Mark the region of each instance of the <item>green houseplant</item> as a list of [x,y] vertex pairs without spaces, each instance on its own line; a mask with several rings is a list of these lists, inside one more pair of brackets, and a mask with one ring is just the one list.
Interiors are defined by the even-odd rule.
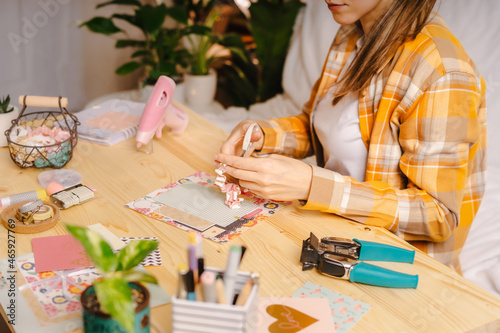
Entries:
[[[164,75],[171,77],[175,80],[179,80],[181,70],[187,66],[187,51],[181,46],[181,40],[185,33],[184,26],[188,20],[186,8],[177,1],[173,6],[168,7],[163,3],[152,2],[152,4],[144,4],[138,0],[114,0],[97,4],[96,9],[111,5],[122,5],[128,10],[124,13],[116,13],[108,17],[96,16],[80,24],[80,27],[85,27],[93,32],[109,36],[124,32],[125,38],[116,39],[115,48],[132,48],[136,51],[131,55],[132,60],[115,69],[117,75],[127,75],[141,68],[146,72],[142,84],[155,84],[159,76]],[[128,36],[127,32],[116,25],[118,21],[124,22],[139,29],[142,33],[142,39],[133,39]],[[167,17],[172,18],[174,23],[172,27],[164,27]]]
[[7,139],[5,133],[12,125],[13,120],[17,119],[19,112],[18,108],[10,104],[10,96],[8,95],[5,97],[0,98],[0,147],[7,146]]
[[249,29],[255,44],[255,51],[248,55],[256,61],[242,62],[237,59],[232,66],[224,66],[223,69],[226,79],[223,84],[224,90],[233,105],[249,108],[251,104],[265,101],[283,91],[281,83],[284,65],[296,18],[300,10],[305,4],[299,0],[259,0],[251,3],[249,10],[250,16],[248,20]]
[[[145,305],[140,299],[149,301],[149,294],[146,287],[138,282],[158,283],[156,279],[150,274],[133,270],[151,251],[156,249],[158,245],[157,241],[138,240],[128,243],[125,247],[115,254],[108,243],[96,232],[83,227],[67,225],[67,229],[77,240],[81,242],[86,252],[102,275],[102,279],[96,281],[82,293],[82,302],[85,332],[149,332],[149,304]],[[134,306],[133,293],[138,304]]]
[[216,6],[208,14],[203,22],[195,22],[189,25],[185,29],[186,33],[183,39],[185,47],[189,54],[187,71],[185,76],[186,92],[186,101],[193,106],[207,106],[213,101],[217,85],[217,78],[215,70],[213,69],[214,65],[218,59],[226,64],[226,66],[231,66],[233,58],[239,58],[240,62],[244,63],[248,61],[245,51],[245,48],[240,36],[236,34],[218,34],[213,31],[214,23],[220,19],[221,12]]
[[10,104],[10,97],[8,94],[7,97],[3,98],[0,99],[0,113],[4,114],[12,112],[14,109],[15,108],[11,105]]

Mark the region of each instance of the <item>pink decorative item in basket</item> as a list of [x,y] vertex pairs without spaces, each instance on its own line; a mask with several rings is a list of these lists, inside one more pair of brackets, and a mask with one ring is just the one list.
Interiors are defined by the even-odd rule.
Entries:
[[[16,164],[22,168],[34,167],[39,168],[62,168],[69,162],[73,154],[73,150],[77,143],[77,133],[76,129],[79,124],[78,119],[73,115],[68,112],[66,108],[68,103],[67,99],[62,97],[20,96],[19,103],[23,108],[17,119],[13,121],[12,125],[6,132],[6,136],[11,158]],[[59,111],[41,111],[25,113],[27,106],[35,107],[59,108]]]

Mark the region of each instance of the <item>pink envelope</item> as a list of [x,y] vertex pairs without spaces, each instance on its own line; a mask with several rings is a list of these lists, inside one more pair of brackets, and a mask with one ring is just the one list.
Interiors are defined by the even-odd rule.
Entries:
[[72,235],[63,235],[59,236],[56,236],[37,238],[32,239],[32,243],[35,263],[35,272],[40,272],[62,270],[91,267],[95,266],[85,252],[83,247]]

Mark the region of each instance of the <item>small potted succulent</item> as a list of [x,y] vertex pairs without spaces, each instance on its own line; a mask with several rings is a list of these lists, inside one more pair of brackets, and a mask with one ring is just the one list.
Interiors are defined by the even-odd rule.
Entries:
[[130,333],[135,332],[144,333],[149,332],[150,323],[149,294],[148,290],[143,283],[157,283],[156,279],[150,274],[133,269],[140,264],[147,255],[158,247],[158,241],[137,240],[129,243],[117,253],[114,253],[109,244],[97,233],[84,227],[74,226],[67,226],[68,230],[77,240],[81,242],[87,254],[103,276],[97,280],[82,293],[81,299],[85,332],[103,332]]
[[0,98],[0,147],[5,147],[8,143],[6,138],[5,133],[12,125],[13,120],[17,119],[19,112],[18,108],[10,104],[10,96],[8,95],[4,98]]

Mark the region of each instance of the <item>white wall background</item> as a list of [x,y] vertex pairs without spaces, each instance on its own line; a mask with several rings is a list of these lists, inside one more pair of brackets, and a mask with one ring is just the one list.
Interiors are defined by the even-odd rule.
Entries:
[[137,75],[117,76],[114,72],[117,67],[128,60],[129,50],[115,50],[113,38],[89,32],[86,28],[78,28],[78,22],[84,21],[98,14],[105,16],[116,9],[115,5],[100,9],[97,13],[94,9],[99,0],[0,0],[0,96],[10,95],[17,105],[17,96],[25,94],[51,96],[63,96],[69,98],[69,111],[79,111],[89,100],[111,92],[137,87]]

